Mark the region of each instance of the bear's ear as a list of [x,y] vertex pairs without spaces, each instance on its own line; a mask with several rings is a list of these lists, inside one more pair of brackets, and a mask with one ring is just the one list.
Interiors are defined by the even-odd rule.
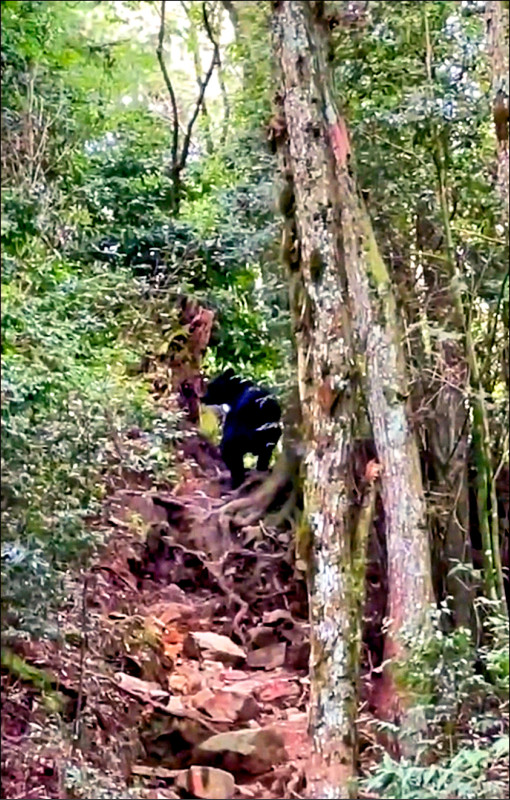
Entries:
[[222,374],[222,378],[225,379],[229,380],[235,376],[235,372],[233,368],[229,368]]

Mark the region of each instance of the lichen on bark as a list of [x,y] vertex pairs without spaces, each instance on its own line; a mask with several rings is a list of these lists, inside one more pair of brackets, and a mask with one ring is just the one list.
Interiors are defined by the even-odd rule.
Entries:
[[400,332],[390,280],[354,180],[347,127],[332,98],[321,32],[317,18],[321,4],[289,0],[274,5],[275,49],[282,72],[281,110],[286,126],[284,168],[292,177],[295,205],[295,234],[299,243],[299,273],[304,293],[314,310],[307,316],[295,309],[299,380],[305,436],[305,510],[310,524],[312,551],[310,598],[312,629],[311,668],[311,724],[319,767],[310,773],[312,797],[350,797],[355,790],[357,682],[359,665],[361,585],[364,581],[364,510],[357,529],[349,488],[349,457],[362,406],[358,398],[360,368],[364,368],[363,389],[382,472],[381,476],[388,548],[393,652],[402,654],[405,624],[415,629],[426,624],[426,611],[432,595],[425,509],[418,450],[407,416],[407,384]]

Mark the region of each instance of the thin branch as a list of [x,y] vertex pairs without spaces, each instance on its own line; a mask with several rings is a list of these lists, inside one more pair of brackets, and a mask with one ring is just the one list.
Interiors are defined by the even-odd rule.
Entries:
[[228,127],[228,123],[230,116],[230,106],[227,92],[223,76],[222,65],[220,55],[220,50],[219,45],[213,34],[206,11],[204,1],[203,8],[204,25],[208,38],[213,46],[216,59],[216,63],[218,70],[218,79],[222,96],[224,108],[223,130],[221,139],[224,144]]
[[[179,168],[183,169],[185,165],[188,155],[192,131],[204,99],[206,89],[211,78],[216,63],[217,55],[214,50],[212,60],[204,79],[201,83],[201,87],[194,111],[188,123],[186,134],[183,142],[181,154],[179,161]],[[204,24],[208,23],[205,1],[202,5]]]
[[219,68],[221,66],[220,55],[219,47],[215,39],[211,28],[206,9],[206,4],[204,1],[202,6],[203,16],[203,20],[205,29],[208,37],[213,47],[215,63]]
[[500,239],[496,239],[482,234],[474,231],[465,230],[453,225],[452,228],[454,230],[458,233],[465,235],[469,237],[475,237],[494,244],[501,245],[505,245],[507,241]]
[[505,464],[508,459],[508,452],[509,434],[507,430],[503,444],[502,450],[502,454],[501,459],[495,471],[494,476],[494,483],[497,480]]
[[372,126],[368,126],[366,137],[368,139],[369,137],[375,139],[408,157],[408,158],[427,166],[427,163],[425,159],[414,152],[410,151],[399,145],[376,133],[372,128]]
[[156,53],[167,89],[169,93],[172,107],[173,125],[172,152],[172,165],[173,169],[182,165],[182,157],[179,164],[178,153],[178,137],[179,121],[176,100],[174,91],[163,57],[163,45],[165,29],[165,14],[166,0],[162,0],[161,5],[161,21],[157,48]]
[[482,377],[484,378],[487,376],[492,358],[492,351],[494,346],[501,306],[505,293],[506,286],[509,278],[510,270],[507,270],[501,285],[496,306],[496,309],[494,313],[492,329],[489,340],[486,359],[482,369]]
[[81,722],[83,699],[83,691],[85,667],[85,660],[88,643],[87,628],[87,593],[89,576],[85,574],[83,583],[82,600],[80,656],[79,667],[79,680],[76,715],[73,727],[72,751],[74,754],[81,732]]
[[[192,49],[195,68],[196,80],[199,91],[201,87],[202,65],[200,55],[200,48],[198,38],[190,10],[184,0],[180,0],[180,3],[187,16],[190,26],[190,40]],[[204,98],[201,110],[204,121],[204,130],[207,141],[207,147],[208,153],[212,153],[214,148],[210,126],[210,119]]]
[[191,21],[191,15],[190,10],[184,1],[185,0],[180,0],[180,4],[185,12],[187,16],[189,21]]
[[124,38],[115,41],[107,42],[100,44],[88,44],[87,48],[91,53],[96,52],[107,49],[129,42],[131,40],[128,38]]

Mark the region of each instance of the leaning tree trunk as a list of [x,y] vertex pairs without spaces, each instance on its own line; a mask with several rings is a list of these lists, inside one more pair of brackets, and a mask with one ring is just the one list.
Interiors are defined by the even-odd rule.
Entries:
[[[498,188],[502,203],[501,209],[502,221],[505,227],[505,236],[508,242],[509,202],[509,75],[509,12],[508,3],[492,0],[487,3],[486,15],[488,46],[492,78],[493,115],[497,144],[498,171],[497,172]],[[502,348],[502,375],[504,383],[508,388],[509,376],[509,338],[505,335]],[[508,330],[509,305],[508,298],[508,283],[500,306],[504,332]],[[505,281],[502,288],[505,289]]]
[[430,558],[418,448],[407,419],[407,389],[400,333],[390,281],[349,166],[350,150],[346,126],[332,99],[322,37],[321,3],[286,0],[273,3],[276,52],[282,71],[282,115],[287,133],[279,121],[276,138],[288,142],[288,170],[283,209],[288,215],[295,208],[298,260],[292,258],[295,305],[299,305],[297,340],[299,381],[307,449],[305,460],[305,504],[311,531],[313,565],[311,588],[312,648],[311,659],[312,696],[311,719],[315,750],[321,759],[321,777],[311,789],[317,797],[348,797],[355,756],[354,728],[359,647],[359,543],[365,537],[357,535],[366,512],[363,507],[357,524],[353,524],[348,492],[348,465],[357,385],[363,384],[381,471],[388,551],[390,632],[388,654],[404,656],[408,639],[423,631],[431,598]]
[[491,0],[487,3],[486,16],[488,45],[492,76],[493,114],[497,141],[498,171],[498,187],[502,201],[502,212],[505,225],[508,226],[509,186],[509,150],[508,145],[509,123],[509,17],[508,4],[497,0]]
[[[409,354],[408,364],[411,375],[413,416],[421,437],[422,461],[432,553],[432,577],[436,600],[443,600],[448,596],[454,625],[468,627],[472,620],[472,564],[469,534],[468,439],[469,428],[467,422],[468,371],[452,312],[453,307],[444,268],[444,235],[430,222],[426,205],[419,202],[416,219],[416,242],[413,241],[412,216],[406,236],[392,235],[388,228],[389,220],[379,214],[377,229],[383,231],[386,259],[392,276]],[[452,331],[452,336],[435,342],[429,331],[433,325],[445,331]]]
[[[510,92],[509,65],[509,11],[508,2],[490,0],[486,6],[487,39],[492,81],[493,118],[497,145],[497,183],[501,201],[501,218],[504,228],[504,235],[508,244],[509,202],[509,96]],[[509,310],[508,287],[508,271],[502,281],[500,298],[501,302],[502,343],[501,348],[501,376],[506,389],[506,398],[508,403],[509,371],[509,351],[508,330]],[[502,549],[506,551],[506,558],[508,558],[508,531],[499,521],[503,531],[503,542]],[[496,488],[496,483],[501,466],[494,476],[493,504],[500,500]],[[497,317],[493,324],[492,344],[495,335],[498,322]],[[508,572],[507,574],[507,602],[508,606]],[[503,448],[507,447],[508,439]]]

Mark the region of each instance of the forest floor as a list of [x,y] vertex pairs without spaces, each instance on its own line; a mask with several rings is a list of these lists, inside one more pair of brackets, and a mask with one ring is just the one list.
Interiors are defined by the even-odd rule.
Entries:
[[[58,635],[54,639],[18,637],[2,655],[2,799],[11,800],[122,798],[219,798],[305,798],[312,749],[307,730],[310,638],[306,582],[295,556],[294,529],[284,513],[288,496],[275,496],[274,509],[267,505],[267,476],[252,471],[242,487],[234,492],[217,448],[187,419],[182,423],[175,452],[175,480],[155,485],[146,475],[124,469],[121,456],[150,449],[150,436],[138,428],[116,432],[112,443],[122,467],[104,474],[105,500],[100,514],[89,521],[102,545],[86,569],[70,568],[66,575],[65,601],[58,610]],[[377,724],[365,701],[359,721],[363,773],[378,761]],[[171,415],[179,409],[178,393],[170,388],[172,383],[154,364],[153,396]],[[491,767],[490,777],[507,790],[508,761]],[[371,669],[362,676],[367,698],[381,683]],[[360,789],[358,798],[378,797]]]
[[[229,479],[216,449],[189,423],[185,423],[177,455],[180,480],[162,492],[137,475],[124,475],[112,483],[101,515],[91,523],[106,542],[87,571],[68,575],[65,606],[59,610],[60,640],[20,640],[14,647],[15,656],[47,678],[46,693],[33,677],[24,681],[10,669],[2,672],[2,798],[90,798],[94,797],[199,798],[301,798],[310,748],[307,732],[309,629],[305,576],[295,568],[292,532],[249,519],[250,496],[263,478],[255,472],[236,493],[229,490]],[[143,432],[134,430],[121,434],[120,446],[143,446]],[[59,713],[52,713],[51,703],[55,703]]]

